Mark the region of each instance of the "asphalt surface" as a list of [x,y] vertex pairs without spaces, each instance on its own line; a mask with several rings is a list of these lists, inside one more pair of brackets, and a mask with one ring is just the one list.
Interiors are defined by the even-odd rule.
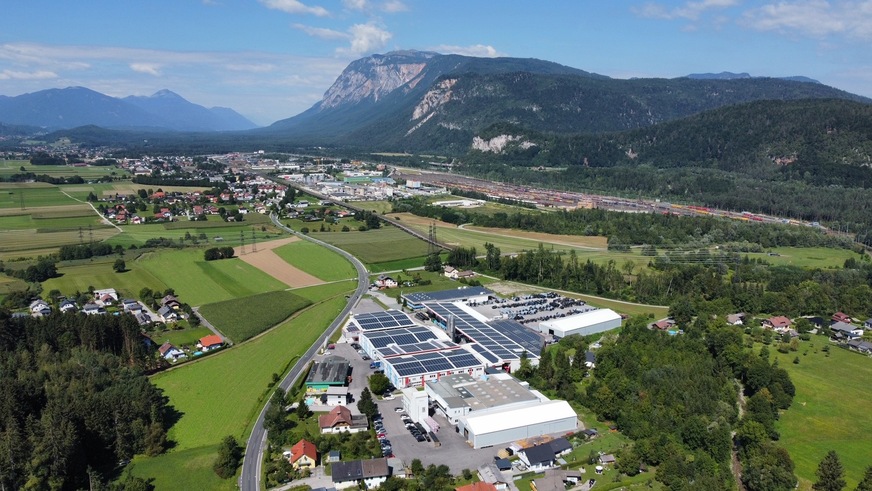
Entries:
[[[367,291],[369,286],[369,274],[363,264],[355,257],[343,250],[303,234],[298,233],[280,223],[276,216],[271,216],[273,223],[278,227],[287,232],[320,245],[340,254],[350,261],[356,268],[358,276],[358,286],[355,292],[350,297],[345,308],[318,339],[303,355],[279,384],[282,389],[286,390],[292,386],[306,366],[313,358],[319,349],[334,332],[339,328],[354,306]],[[269,405],[268,400],[258,417],[247,443],[240,477],[238,482],[240,490],[247,491],[259,491],[261,487],[261,471],[263,448],[266,442],[266,432],[263,427],[264,417]]]

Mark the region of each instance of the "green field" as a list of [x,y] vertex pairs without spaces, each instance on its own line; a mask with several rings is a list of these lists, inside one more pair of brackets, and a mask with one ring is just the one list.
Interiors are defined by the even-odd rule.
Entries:
[[[201,244],[210,244],[214,246],[235,246],[240,245],[240,233],[244,238],[246,245],[250,246],[252,239],[252,225],[245,223],[234,223],[220,222],[221,226],[211,226],[204,228],[197,228],[197,224],[205,223],[210,224],[215,222],[198,222],[184,221],[172,223],[182,223],[185,227],[168,229],[161,223],[122,226],[123,232],[117,234],[108,242],[113,245],[121,245],[126,248],[132,245],[140,247],[149,239],[162,237],[176,240],[184,238],[188,233],[193,237],[199,237],[201,233],[206,235],[206,241],[200,240]],[[260,231],[260,226],[255,226],[255,238],[258,243],[286,236],[267,225],[267,232]]]
[[182,413],[181,419],[170,429],[169,437],[176,445],[173,452],[217,444],[225,435],[233,435],[243,442],[264,400],[274,373],[282,373],[289,368],[289,363],[307,350],[345,305],[345,298],[341,295],[309,308],[262,336],[212,356],[154,376],[152,380],[169,398],[171,406]]
[[63,194],[60,187],[45,183],[35,182],[33,183],[0,183],[0,209],[7,208],[16,208],[30,211],[34,208],[49,206],[61,206],[75,204],[81,204],[72,198]]
[[212,469],[212,465],[217,456],[217,442],[213,445],[209,445],[196,448],[174,451],[152,458],[141,456],[135,457],[127,467],[121,480],[127,475],[153,480],[154,489],[159,491],[172,489],[185,490],[198,489],[214,491],[229,491],[238,489],[236,479],[232,478],[224,480],[218,477]]
[[226,336],[235,343],[239,343],[259,334],[283,321],[299,310],[311,305],[311,301],[288,291],[276,291],[204,305],[198,310],[206,319]]
[[[872,441],[868,436],[872,430],[872,418],[868,417],[872,404],[872,358],[839,348],[823,337],[813,336],[811,341],[801,343],[799,351],[783,354],[770,347],[770,351],[781,366],[788,371],[796,388],[796,395],[792,405],[781,417],[776,426],[781,435],[779,444],[788,450],[796,466],[796,473],[800,480],[799,489],[809,489],[819,462],[830,449],[837,452],[846,471],[847,489],[853,489],[862,477],[866,467],[872,464]],[[829,357],[821,348],[830,345]],[[792,362],[797,356],[801,359],[799,365]]]
[[326,248],[308,241],[302,240],[274,249],[273,252],[290,264],[303,271],[324,281],[336,281],[356,277],[356,272],[353,266],[343,257]]
[[199,327],[180,330],[171,330],[152,333],[148,336],[159,346],[165,342],[168,342],[177,347],[186,346],[192,346],[196,345],[197,341],[203,337],[213,334],[211,330],[203,325]]
[[165,291],[169,286],[154,275],[138,261],[134,261],[129,258],[126,259],[127,272],[118,273],[113,270],[113,265],[118,256],[113,255],[94,259],[85,263],[72,266],[59,266],[58,271],[61,276],[44,281],[43,288],[46,292],[56,289],[65,295],[71,295],[76,292],[86,292],[90,286],[97,289],[114,288],[125,297],[139,298],[140,289],[147,287],[155,291]]
[[[426,259],[426,255],[421,257],[416,257],[391,261],[370,264],[370,270],[374,273],[393,271],[397,271],[405,269],[410,269],[422,267]],[[445,259],[445,255],[443,255],[443,260]]]
[[427,243],[412,236],[395,227],[383,227],[379,229],[369,230],[362,232],[335,232],[313,233],[311,236],[334,245],[352,254],[367,263],[378,263],[425,256],[428,251]]
[[741,254],[754,258],[759,258],[774,265],[791,265],[806,268],[839,268],[843,267],[846,259],[853,258],[858,259],[858,254],[846,249],[824,248],[823,247],[811,248],[780,247],[776,248],[772,248],[771,252],[779,254],[778,256],[772,256],[767,253],[753,254]]
[[4,274],[0,274],[0,295],[4,295],[14,291],[27,290],[27,283],[24,281],[17,278],[10,277]]
[[46,174],[52,177],[65,177],[80,176],[85,180],[94,179],[98,179],[114,172],[119,175],[129,175],[127,171],[114,166],[99,166],[77,167],[62,165],[33,165],[28,161],[8,160],[0,160],[0,177],[6,178],[14,174],[21,173],[20,167],[24,167],[24,172],[31,172],[38,175]]
[[144,254],[134,262],[134,267],[142,267],[164,283],[175,290],[181,301],[195,306],[273,291],[286,289],[287,286],[258,269],[236,258],[206,262],[203,258],[203,249],[198,248],[175,250],[160,250]]

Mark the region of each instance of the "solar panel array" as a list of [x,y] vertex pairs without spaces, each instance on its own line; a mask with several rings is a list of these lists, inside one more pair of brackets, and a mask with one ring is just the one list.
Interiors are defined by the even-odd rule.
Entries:
[[360,326],[362,331],[374,331],[410,327],[418,325],[408,315],[402,312],[393,310],[370,313],[359,314],[354,316],[355,323]]
[[[474,342],[473,348],[491,362],[504,362],[520,358],[521,352],[526,350],[529,357],[538,357],[539,347],[538,339],[533,345],[533,339],[527,332],[517,330],[514,325],[506,331],[506,324],[485,323],[458,306],[450,303],[427,303],[426,307],[446,322],[453,317],[455,329]],[[488,352],[492,356],[485,356],[484,351]]]
[[465,299],[475,296],[488,295],[494,293],[484,287],[467,287],[448,290],[429,292],[418,292],[405,295],[406,299],[410,302],[417,304],[424,302],[447,302]]
[[437,335],[428,328],[420,326],[414,327],[393,329],[382,331],[366,333],[365,336],[374,348],[379,350],[390,345],[411,345],[433,339],[437,339]]
[[382,348],[378,348],[377,350],[381,358],[386,358],[399,355],[419,353],[421,352],[446,349],[444,350],[460,348],[458,345],[452,342],[435,339],[431,339],[423,342],[404,345],[389,345]]
[[462,349],[417,354],[385,360],[385,363],[389,363],[397,374],[402,377],[418,376],[429,373],[442,372],[481,367],[481,363],[476,357]]

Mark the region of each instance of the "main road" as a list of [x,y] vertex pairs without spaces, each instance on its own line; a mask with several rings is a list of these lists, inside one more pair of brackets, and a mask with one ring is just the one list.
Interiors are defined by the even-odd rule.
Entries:
[[[311,347],[303,355],[279,384],[282,389],[287,390],[291,387],[320,348],[339,327],[369,287],[369,274],[365,267],[358,259],[347,252],[334,246],[300,233],[296,232],[282,224],[276,216],[272,214],[271,218],[274,224],[281,229],[327,248],[345,257],[355,266],[358,277],[358,285],[353,295],[349,297],[347,304],[339,315]],[[260,491],[261,467],[263,459],[263,448],[266,442],[266,432],[263,425],[265,414],[270,404],[268,399],[257,419],[246,446],[241,475],[239,479],[239,488],[244,491]]]

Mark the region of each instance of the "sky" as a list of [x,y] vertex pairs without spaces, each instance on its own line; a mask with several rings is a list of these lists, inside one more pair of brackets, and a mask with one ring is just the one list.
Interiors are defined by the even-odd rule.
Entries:
[[5,0],[0,27],[0,95],[13,96],[45,89],[83,86],[111,96],[149,95],[166,88],[199,105],[230,107],[261,126],[296,115],[317,103],[349,62],[375,53],[411,49],[489,57],[500,56],[543,59],[615,78],[646,77],[678,77],[693,73],[732,71],[772,77],[803,75],[848,92],[872,97],[872,0],[699,0],[695,1],[637,0],[499,0],[81,0]]

